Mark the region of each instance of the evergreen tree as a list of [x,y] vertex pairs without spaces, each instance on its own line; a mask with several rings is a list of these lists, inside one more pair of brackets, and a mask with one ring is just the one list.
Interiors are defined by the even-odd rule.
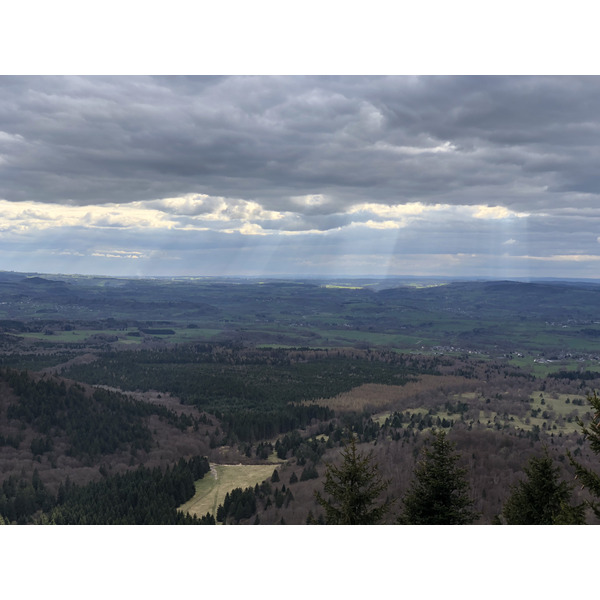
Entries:
[[[600,455],[600,398],[594,390],[593,395],[588,395],[587,399],[590,403],[594,411],[594,415],[589,425],[585,426],[581,420],[578,421],[585,439],[589,440],[592,451],[597,455]],[[575,460],[569,451],[567,451],[568,457],[571,463],[575,468],[576,476],[593,497],[600,499],[600,474],[597,473],[585,467]],[[586,502],[592,509],[596,517],[600,519],[600,506],[596,500],[590,500]]]
[[314,492],[318,502],[325,510],[327,524],[354,525],[370,525],[380,523],[391,507],[393,501],[387,498],[383,501],[378,503],[379,498],[389,485],[389,481],[383,479],[379,471],[378,465],[373,462],[372,451],[365,455],[358,453],[355,440],[353,436],[350,441],[341,453],[343,460],[341,467],[337,467],[332,464],[327,464],[326,475],[324,490],[330,497],[326,499],[318,492]]
[[473,503],[468,494],[469,485],[466,479],[466,469],[456,466],[461,454],[454,452],[454,444],[448,441],[444,431],[432,432],[432,439],[423,452],[423,457],[416,467],[412,484],[403,499],[404,509],[398,521],[403,524],[425,525],[470,524],[479,516],[472,509]]
[[559,468],[555,467],[546,447],[542,457],[532,457],[524,468],[527,479],[518,482],[512,489],[512,493],[504,505],[503,514],[508,524],[521,525],[584,524],[584,505],[570,506],[572,487],[566,482],[560,480]]

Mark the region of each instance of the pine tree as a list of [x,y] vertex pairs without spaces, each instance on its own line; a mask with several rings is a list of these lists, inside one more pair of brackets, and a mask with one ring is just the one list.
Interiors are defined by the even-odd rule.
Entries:
[[[593,395],[588,395],[587,399],[590,403],[594,411],[594,415],[588,427],[579,419],[579,425],[585,438],[590,442],[591,449],[596,455],[600,455],[600,398],[594,390]],[[576,476],[593,497],[600,499],[600,474],[597,473],[585,467],[575,460],[569,451],[566,451],[571,464],[575,467]],[[596,500],[589,500],[587,503],[593,511],[596,517],[600,519],[600,506]]]
[[505,504],[503,510],[503,514],[508,524],[519,525],[584,524],[584,505],[571,506],[572,487],[566,482],[560,480],[559,468],[555,466],[545,447],[542,457],[532,457],[523,469],[528,479],[520,481],[512,488],[512,492]]
[[469,485],[466,479],[466,469],[456,466],[461,454],[454,452],[454,444],[448,441],[444,431],[433,432],[428,447],[424,447],[423,456],[416,467],[412,484],[403,499],[404,509],[398,521],[403,524],[426,525],[471,524],[479,515],[472,510],[473,503],[468,494]]
[[353,436],[341,454],[343,461],[341,466],[337,467],[332,464],[327,464],[324,492],[330,496],[327,500],[317,491],[315,495],[317,501],[325,510],[327,524],[352,525],[370,525],[380,523],[391,507],[393,501],[387,498],[382,501],[378,502],[379,498],[389,485],[389,481],[383,479],[379,471],[378,465],[373,462],[372,451],[365,455],[358,452],[356,446],[356,441]]

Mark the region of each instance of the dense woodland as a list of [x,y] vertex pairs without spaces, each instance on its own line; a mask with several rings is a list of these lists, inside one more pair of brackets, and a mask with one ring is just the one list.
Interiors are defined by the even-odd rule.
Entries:
[[317,351],[313,350],[249,349],[232,345],[224,347],[205,344],[168,350],[108,353],[95,363],[73,366],[64,373],[69,377],[92,384],[104,384],[127,390],[159,389],[177,396],[185,403],[195,405],[214,414],[221,422],[224,432],[223,443],[254,442],[305,427],[313,420],[329,420],[334,414],[326,407],[308,403],[312,400],[331,397],[367,382],[401,385],[419,373],[428,373],[438,360],[424,368],[418,360],[389,352],[373,352],[353,350]]
[[18,372],[8,369],[0,372],[0,381],[4,381],[18,397],[18,402],[10,405],[6,413],[8,420],[16,420],[30,425],[42,436],[32,441],[32,453],[40,456],[51,449],[53,436],[57,432],[65,432],[70,444],[67,453],[71,455],[86,455],[90,457],[112,453],[125,446],[130,446],[132,450],[139,449],[148,450],[151,444],[152,436],[142,418],[154,414],[182,429],[192,425],[191,419],[176,414],[163,407],[133,401],[121,394],[95,388],[90,398],[81,385],[76,383],[67,386],[64,381],[47,378],[35,380],[25,371]]
[[214,517],[207,515],[200,518],[182,513],[176,509],[195,494],[194,482],[203,477],[209,470],[208,460],[202,456],[186,461],[182,459],[171,468],[164,470],[157,468],[151,470],[143,467],[84,485],[73,484],[68,477],[59,487],[56,494],[50,493],[35,470],[30,482],[11,476],[3,482],[0,498],[0,514],[6,522],[69,525],[119,524],[123,525],[150,524],[158,525],[195,524],[214,524]]

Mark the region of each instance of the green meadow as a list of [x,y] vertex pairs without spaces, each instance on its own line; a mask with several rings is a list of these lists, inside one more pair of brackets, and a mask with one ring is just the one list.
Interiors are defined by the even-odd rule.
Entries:
[[218,506],[223,503],[226,494],[237,488],[253,487],[271,477],[276,466],[272,464],[266,465],[211,465],[211,472],[207,473],[202,480],[195,482],[196,492],[192,499],[180,506],[178,510],[188,512],[192,515],[202,516],[209,512],[214,515],[217,511]]

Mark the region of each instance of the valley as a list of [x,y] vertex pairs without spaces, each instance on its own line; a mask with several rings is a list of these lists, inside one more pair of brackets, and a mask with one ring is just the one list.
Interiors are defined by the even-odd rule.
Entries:
[[[594,417],[587,398],[600,384],[600,283],[566,281],[548,282],[413,280],[270,280],[201,278],[139,279],[0,273],[0,516],[10,523],[92,522],[82,503],[89,485],[113,487],[125,477],[138,477],[137,489],[161,483],[163,477],[180,478],[176,492],[164,494],[161,506],[144,506],[143,517],[135,512],[140,492],[130,493],[127,506],[109,522],[180,522],[189,510],[189,523],[302,524],[323,519],[313,493],[322,489],[327,464],[336,463],[350,434],[356,437],[360,451],[372,451],[395,499],[408,489],[417,460],[431,431],[444,430],[461,455],[481,525],[496,521],[513,485],[522,477],[524,463],[547,447],[566,481],[574,481],[567,450],[592,469],[599,461],[582,437],[579,421],[588,422]],[[587,492],[577,488],[574,496],[583,502]]]

